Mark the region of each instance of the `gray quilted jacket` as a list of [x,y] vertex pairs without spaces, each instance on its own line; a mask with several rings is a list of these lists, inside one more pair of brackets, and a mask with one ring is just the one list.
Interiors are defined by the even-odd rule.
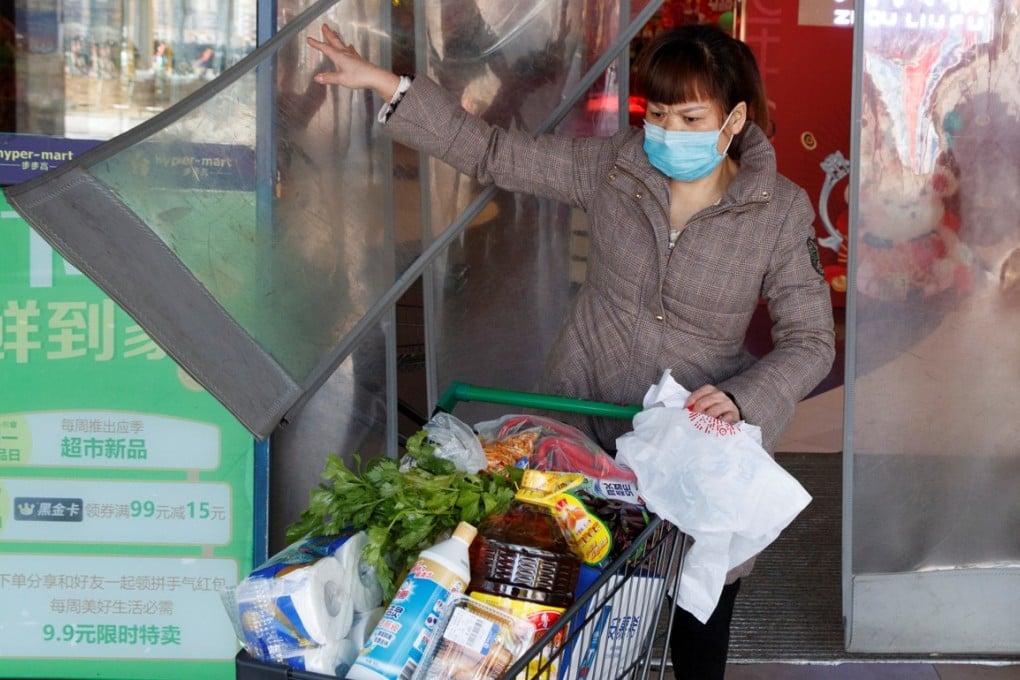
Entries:
[[[393,139],[431,154],[481,182],[557,200],[585,210],[591,223],[587,278],[552,349],[542,392],[620,403],[638,403],[667,367],[687,390],[711,383],[733,395],[745,421],[761,426],[765,449],[772,453],[793,416],[795,405],[828,374],[834,358],[834,330],[828,287],[817,268],[812,206],[803,190],[776,172],[774,149],[759,128],[749,122],[740,144],[740,171],[719,203],[693,216],[673,249],[669,248],[668,179],[650,165],[643,150],[643,130],[633,128],[607,138],[539,136],[496,128],[467,113],[431,80],[419,75],[384,128]],[[763,297],[773,320],[773,350],[759,361],[743,348],[747,326]],[[626,421],[608,420],[582,424],[603,445],[615,449],[615,438],[630,428]]]

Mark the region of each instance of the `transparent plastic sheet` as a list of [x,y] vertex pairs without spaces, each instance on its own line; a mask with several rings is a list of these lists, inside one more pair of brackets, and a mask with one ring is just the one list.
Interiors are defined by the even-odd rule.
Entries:
[[270,461],[270,486],[271,508],[268,525],[271,549],[284,547],[287,527],[308,507],[309,491],[317,487],[328,456],[335,453],[352,466],[354,454],[359,454],[363,460],[386,454],[389,447],[390,418],[395,416],[388,405],[396,399],[387,380],[387,326],[383,324],[367,332],[347,357],[303,406],[298,417],[274,433]]
[[[571,284],[559,271],[571,261],[570,243],[584,218],[559,207],[541,206],[543,218],[534,220],[537,202],[498,194],[495,200],[438,255],[428,271],[441,272],[431,279],[438,291],[425,310],[414,308],[412,317],[427,314],[437,333],[431,338],[440,361],[428,367],[440,384],[476,373],[479,366],[495,367],[491,353],[506,351],[518,361],[527,357],[526,371],[537,371],[540,363],[527,350],[544,353],[570,300]],[[489,73],[501,63],[504,80],[481,115],[534,129],[547,123],[555,109],[621,35],[621,4],[580,1],[505,4],[496,1],[451,3],[419,3],[422,13],[416,15],[409,2],[391,8],[387,38],[384,24],[359,30],[391,45],[392,68],[398,72],[426,72],[455,88],[471,81],[474,73]],[[383,382],[383,337],[360,343],[359,348],[320,389],[291,424],[275,436],[280,463],[274,466],[274,498],[280,498],[282,517],[295,517],[305,496],[293,490],[314,487],[318,466],[303,461],[326,448],[348,455],[356,450],[366,457],[386,451],[379,390]],[[384,203],[392,212],[395,271],[397,278],[435,240],[446,236],[463,209],[482,189],[443,165],[401,146],[392,147],[392,194]],[[607,112],[589,110],[589,100],[608,92],[616,96],[616,79],[599,75],[595,86],[567,115],[558,128],[578,135],[614,131]],[[515,320],[506,306],[522,307],[513,292],[518,282],[525,286],[519,294],[536,306],[530,333],[510,336],[501,330]],[[396,330],[399,353],[409,336],[418,341],[425,328],[407,329],[407,305],[397,308]],[[514,386],[521,363],[502,365],[490,384]],[[661,3],[628,2],[631,20]],[[361,19],[351,18],[355,26],[373,21],[372,10],[361,10]],[[386,137],[374,135],[357,143],[386,146]],[[350,422],[349,432],[338,437],[336,423]],[[550,69],[555,64],[570,64],[567,73],[553,73]],[[362,440],[360,424],[371,425],[371,436]],[[490,29],[474,36],[480,21],[488,22]],[[275,535],[281,535],[283,520],[275,520]],[[289,462],[298,455],[304,463],[298,467]],[[518,267],[511,275],[504,274],[508,266]],[[480,80],[493,86],[491,75]],[[492,304],[478,303],[486,295]],[[423,347],[410,348],[424,356]]]
[[[433,181],[428,162],[411,150],[391,144],[372,122],[381,103],[371,93],[320,89],[310,80],[323,63],[304,43],[324,22],[338,28],[364,55],[397,71],[461,72],[507,67],[504,102],[484,112],[534,128],[550,120],[558,105],[571,107],[560,127],[576,134],[610,130],[608,112],[593,118],[577,85],[590,77],[595,92],[613,91],[615,81],[598,72],[627,43],[625,33],[661,3],[502,3],[490,0],[441,17],[452,33],[437,32],[436,16],[442,3],[393,3],[374,0],[280,2],[279,33],[260,48],[180,103],[47,175],[6,190],[11,203],[52,245],[128,311],[154,340],[258,437],[272,435],[270,545],[282,547],[285,528],[305,505],[328,453],[396,454],[396,387],[394,337],[402,326],[398,301],[426,268],[443,274],[429,279],[454,299],[411,311],[439,327],[429,347],[444,357],[437,363],[417,343],[409,354],[428,361],[430,378],[445,385],[455,371],[509,387],[531,380],[569,302],[570,227],[561,208],[512,197],[501,197],[500,221],[458,232],[456,208],[433,220],[422,216],[455,195],[452,181]],[[472,42],[470,18],[480,16],[493,28],[476,54],[449,53],[448,35]],[[522,299],[542,301],[526,321],[530,333],[511,335],[508,327]],[[471,251],[470,279],[458,265],[464,247]],[[443,61],[462,57],[479,62],[442,68]],[[499,348],[510,349],[503,364],[492,361]],[[451,256],[440,243],[445,238],[454,244]]]
[[[436,261],[433,270],[436,376],[439,390],[455,380],[526,390],[535,388],[548,351],[585,272],[587,222],[583,213],[553,202],[499,191]],[[457,93],[486,120],[531,131],[543,130],[575,135],[613,134],[621,125],[615,105],[621,87],[614,62],[596,79],[581,100],[553,126],[549,116],[584,75],[627,29],[630,20],[658,6],[660,2],[602,3],[589,0],[519,3],[509,12],[501,1],[457,2],[430,4],[426,22],[430,43],[424,68],[443,85]],[[442,228],[477,196],[483,188],[439,163],[429,163],[432,229]],[[500,411],[486,404],[465,404],[461,416],[470,422],[499,416]],[[440,28],[445,36],[471,36],[472,49],[448,38],[439,40]]]
[[[850,578],[852,583],[850,649],[892,651],[1020,651],[1011,581],[1020,567],[1020,506],[1015,489],[1020,473],[1020,430],[1014,408],[1020,365],[1016,345],[1020,332],[1020,232],[1016,186],[1020,175],[1020,87],[1015,76],[1020,64],[1015,2],[932,3],[865,2],[858,10],[861,52],[860,151],[856,159],[859,207],[851,251],[854,286],[848,311],[848,350],[854,375],[849,423],[850,481]],[[889,637],[889,629],[910,633]]]
[[[960,29],[889,29],[865,26],[865,80],[860,170],[861,198],[857,232],[856,363],[853,438],[858,485],[855,568],[870,571],[896,571],[952,567],[957,564],[1020,564],[1020,510],[1010,482],[1020,475],[1020,426],[1013,407],[1020,366],[1016,345],[1020,332],[1020,291],[1017,287],[1019,234],[1016,187],[1020,174],[1020,119],[1015,112],[1020,96],[1015,74],[1020,63],[1019,30],[1000,16],[970,14]],[[1010,34],[995,37],[995,26],[1010,26]]]
[[[282,3],[278,35],[194,94],[141,125],[38,179],[7,190],[9,200],[55,247],[121,304],[151,336],[258,436],[265,436],[333,372],[376,316],[393,306],[414,277],[426,267],[417,257],[438,239],[449,238],[454,248],[429,251],[441,294],[427,312],[439,322],[435,352],[461,357],[468,377],[488,377],[489,347],[515,347],[496,385],[534,371],[534,359],[549,342],[570,297],[570,283],[562,273],[570,237],[562,209],[514,198],[494,209],[504,220],[480,242],[462,232],[452,239],[450,225],[478,188],[380,136],[372,121],[380,103],[369,93],[316,86],[311,76],[326,65],[304,43],[325,22],[334,26],[367,57],[400,71],[425,71],[453,88],[471,85],[465,104],[496,121],[533,128],[551,117],[592,73],[596,91],[619,81],[598,73],[613,63],[606,51],[623,49],[621,7],[636,25],[655,3],[538,2],[387,3],[374,0]],[[523,265],[508,276],[550,292],[531,323],[533,341],[506,343],[504,307],[520,299],[495,287],[511,260]],[[475,301],[486,295],[495,311],[489,341],[481,340]],[[470,278],[467,282],[459,249],[477,247]],[[571,131],[591,130],[583,100]],[[469,299],[443,303],[444,289],[471,290]],[[446,380],[447,359],[432,374]]]
[[[396,245],[388,144],[375,143],[373,127],[377,103],[368,92],[330,90],[311,81],[315,71],[332,66],[310,53],[305,39],[325,22],[340,28],[365,56],[383,63],[389,62],[389,3],[359,1],[318,3],[286,24],[272,40],[190,97],[147,122],[49,174],[8,190],[11,201],[44,236],[114,297],[175,357],[257,434],[264,435],[294,401],[297,391],[317,385],[338,360],[337,349],[391,286],[399,268],[409,265],[420,247],[420,234],[401,235],[411,248]],[[273,383],[256,399],[245,365]],[[95,238],[104,238],[116,246],[99,248]],[[167,297],[168,286],[179,298]]]

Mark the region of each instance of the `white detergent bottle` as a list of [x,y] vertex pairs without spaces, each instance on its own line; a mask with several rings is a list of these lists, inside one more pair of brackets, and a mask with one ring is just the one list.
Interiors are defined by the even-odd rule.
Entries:
[[440,619],[444,605],[451,593],[464,592],[470,580],[468,549],[478,530],[470,523],[460,522],[451,537],[421,552],[418,558],[386,609],[384,614],[346,675],[348,680],[409,680],[418,666]]

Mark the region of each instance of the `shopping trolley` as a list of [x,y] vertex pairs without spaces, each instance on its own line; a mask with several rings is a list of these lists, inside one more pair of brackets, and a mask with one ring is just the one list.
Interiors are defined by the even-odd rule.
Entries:
[[[595,574],[586,568],[581,575],[594,578],[563,614],[504,674],[504,678],[556,680],[615,680],[625,678],[663,677],[668,671],[668,641],[675,610],[669,603],[673,584],[682,566],[684,535],[675,526],[653,515],[644,530],[607,566]],[[454,381],[437,402],[437,411],[452,412],[457,403],[475,401],[548,411],[559,411],[598,417],[632,418],[641,407],[528,392],[514,391],[480,386]],[[553,644],[559,636],[560,645]]]
[[[611,563],[599,570],[583,567],[580,593],[560,617],[503,673],[503,678],[521,680],[619,680],[626,678],[666,677],[669,672],[668,641],[675,610],[670,604],[670,594],[682,566],[684,535],[676,527],[651,514],[647,525]],[[546,411],[558,411],[598,417],[632,418],[641,407],[473,385],[454,381],[437,402],[436,411],[452,412],[458,403],[475,401]],[[327,680],[330,676],[291,669],[286,666],[254,660],[242,650],[236,658],[236,680]]]

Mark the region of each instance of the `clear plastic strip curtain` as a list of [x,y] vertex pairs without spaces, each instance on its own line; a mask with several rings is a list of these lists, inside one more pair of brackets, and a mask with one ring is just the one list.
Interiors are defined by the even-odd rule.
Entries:
[[844,596],[847,642],[850,651],[903,653],[1020,654],[1020,421],[1016,418],[1020,363],[1020,223],[1017,219],[1020,176],[1020,18],[1016,1],[951,2],[867,0],[857,4],[855,58],[855,137],[851,304],[848,310],[847,453],[845,471]]
[[[392,2],[385,0],[278,2],[277,33],[256,51],[175,106],[44,176],[6,190],[11,204],[63,255],[121,304],[166,351],[260,438],[273,434],[270,538],[279,543],[283,527],[305,506],[328,454],[394,455],[400,353],[423,356],[430,399],[454,377],[510,387],[530,384],[571,292],[573,217],[558,207],[497,196],[408,149],[393,146],[373,123],[380,103],[371,93],[319,86],[312,76],[329,65],[304,42],[325,22],[335,27],[366,57],[396,70],[424,72],[460,94],[464,106],[494,122],[526,128],[596,134],[617,129],[627,90],[615,62],[661,2],[604,3],[591,0]],[[425,275],[420,303],[408,307],[406,293]],[[508,322],[525,330],[511,335]],[[452,296],[471,289],[469,300]]]
[[[574,292],[583,279],[587,240],[584,214],[551,202],[492,190],[436,161],[424,161],[421,170],[429,202],[423,208],[423,222],[441,230],[454,221],[456,236],[434,261],[424,286],[428,313],[429,405],[455,380],[519,390],[535,390],[546,354]],[[438,4],[427,3],[419,39],[430,48],[418,52],[417,68],[460,96],[463,105],[492,123],[531,131],[586,135],[610,135],[627,123],[629,50],[621,49],[662,3],[537,2],[509,4],[493,0],[455,0]],[[498,414],[496,405],[464,404],[459,414],[470,422]],[[564,97],[563,92],[585,92],[583,97]]]

